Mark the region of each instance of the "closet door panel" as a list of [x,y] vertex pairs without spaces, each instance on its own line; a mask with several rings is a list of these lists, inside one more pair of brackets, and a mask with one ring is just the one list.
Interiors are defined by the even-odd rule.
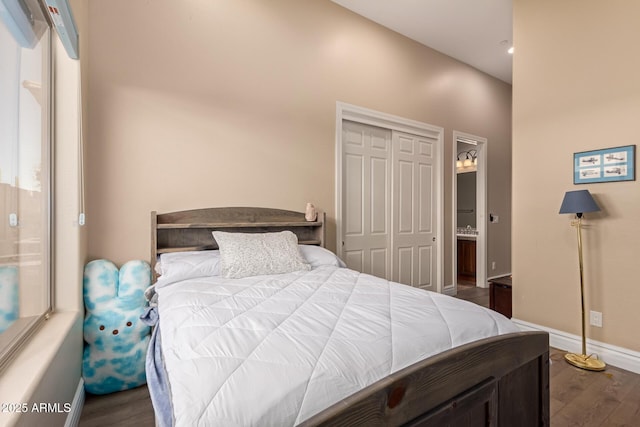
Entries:
[[435,265],[436,259],[436,233],[434,209],[435,186],[434,175],[434,166],[435,140],[393,131],[392,141],[393,153],[392,226],[392,279],[402,283],[435,291],[437,290]]
[[371,234],[384,235],[388,235],[389,222],[389,218],[387,206],[388,202],[388,187],[389,181],[388,174],[389,160],[385,158],[371,158],[371,204],[370,208],[371,216]]
[[414,247],[398,247],[396,251],[397,257],[397,278],[395,281],[406,284],[412,284],[414,281],[414,268],[413,268],[415,264],[414,259]]
[[370,252],[371,259],[370,260],[371,270],[371,274],[378,277],[385,278],[389,277],[388,264],[389,254],[387,248],[383,249],[372,249]]
[[362,155],[350,154],[346,154],[345,159],[346,169],[350,172],[345,175],[345,189],[349,196],[345,201],[345,209],[349,212],[344,223],[346,236],[362,236],[364,232],[364,209],[363,205],[364,197],[364,159]]
[[414,212],[413,206],[414,200],[414,163],[402,160],[394,163],[394,165],[397,170],[397,187],[394,193],[397,205],[395,207],[398,217],[398,233],[411,234],[414,232],[414,220],[413,216]]
[[430,290],[437,291],[437,210],[437,172],[438,137],[423,137],[344,120],[342,139],[342,243],[342,256],[348,267],[383,278]]
[[373,126],[345,121],[343,125],[343,192],[342,196],[343,214],[343,259],[349,268],[390,280],[390,264],[389,249],[390,235],[390,179],[391,131]]
[[418,190],[419,206],[419,214],[420,212],[418,228],[421,233],[433,233],[435,228],[433,211],[434,207],[434,190],[433,169],[432,165],[426,164],[419,164],[419,180],[418,180],[420,187]]

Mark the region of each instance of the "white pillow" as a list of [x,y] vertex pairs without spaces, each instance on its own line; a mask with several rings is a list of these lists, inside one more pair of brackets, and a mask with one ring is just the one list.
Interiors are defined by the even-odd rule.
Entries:
[[273,233],[233,233],[217,231],[212,232],[220,251],[220,275],[229,278],[239,278],[259,275],[287,273],[295,271],[310,270],[311,266],[306,262],[300,253],[296,235],[290,231],[285,231]]
[[220,254],[218,250],[210,250],[208,251],[190,251],[166,253],[160,255],[159,263],[156,266],[156,270],[160,275],[161,282],[172,282],[194,278],[201,277],[215,276],[219,275],[219,271]]
[[346,267],[346,264],[334,253],[322,247],[313,245],[299,245],[299,248],[302,255],[311,266],[314,269],[320,266],[325,265],[340,267]]

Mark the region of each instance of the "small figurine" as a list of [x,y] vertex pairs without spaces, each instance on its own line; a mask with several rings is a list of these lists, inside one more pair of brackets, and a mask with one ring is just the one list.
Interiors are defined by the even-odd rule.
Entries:
[[311,222],[316,220],[317,216],[317,212],[315,206],[311,203],[307,203],[306,208],[305,218],[306,220]]

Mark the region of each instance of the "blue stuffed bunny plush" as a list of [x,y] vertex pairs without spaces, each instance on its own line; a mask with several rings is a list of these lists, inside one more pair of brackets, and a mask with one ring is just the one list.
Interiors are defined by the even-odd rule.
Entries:
[[136,387],[146,382],[145,369],[145,358],[150,336],[150,328],[140,320],[140,315],[144,312],[146,305],[144,291],[150,285],[151,277],[149,264],[143,261],[131,261],[124,264],[120,270],[111,262],[106,260],[96,260],[86,264],[84,272],[84,300],[85,306],[84,335],[85,345],[83,357],[83,375],[86,391],[95,394],[104,394]]

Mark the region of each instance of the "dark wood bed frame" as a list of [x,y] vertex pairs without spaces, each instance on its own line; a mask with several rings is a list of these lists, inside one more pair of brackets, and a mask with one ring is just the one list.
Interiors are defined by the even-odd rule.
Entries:
[[[352,395],[303,422],[302,426],[400,426],[549,426],[549,357],[548,334],[544,332],[522,332],[488,338],[460,346],[418,362],[379,381]],[[161,253],[191,250],[205,250],[218,248],[210,232],[217,230],[240,232],[271,232],[285,230],[293,230],[301,243],[325,246],[325,214],[319,211],[317,221],[307,222],[303,213],[267,208],[244,207],[199,209],[160,214],[151,212],[151,262],[155,280],[155,262]]]

